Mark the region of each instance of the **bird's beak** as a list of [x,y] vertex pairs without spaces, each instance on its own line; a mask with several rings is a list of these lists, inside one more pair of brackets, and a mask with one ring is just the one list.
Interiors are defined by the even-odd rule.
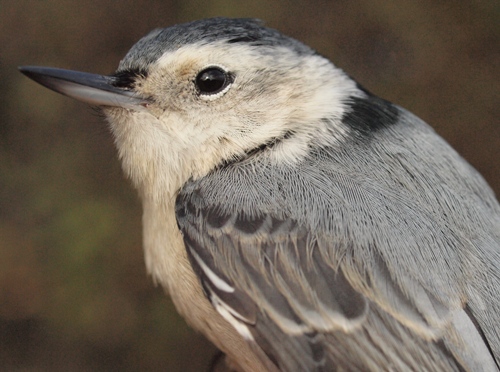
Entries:
[[135,109],[142,109],[150,103],[146,98],[140,97],[131,90],[119,87],[114,85],[118,80],[114,77],[55,68],[31,66],[23,66],[18,69],[28,77],[48,88],[65,95],[90,104],[100,106],[108,106]]

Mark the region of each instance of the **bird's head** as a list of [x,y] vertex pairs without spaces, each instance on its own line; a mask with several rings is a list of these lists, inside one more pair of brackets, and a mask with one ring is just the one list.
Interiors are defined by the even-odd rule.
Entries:
[[27,75],[52,89],[77,99],[101,106],[109,121],[125,171],[144,196],[160,197],[171,196],[189,179],[203,176],[219,165],[251,154],[266,157],[273,163],[301,161],[311,144],[332,143],[342,140],[346,130],[340,120],[344,112],[347,98],[361,94],[355,83],[326,59],[303,44],[272,29],[265,28],[256,20],[213,18],[155,30],[135,44],[120,63],[116,72],[111,77],[56,69],[25,67],[20,69]]

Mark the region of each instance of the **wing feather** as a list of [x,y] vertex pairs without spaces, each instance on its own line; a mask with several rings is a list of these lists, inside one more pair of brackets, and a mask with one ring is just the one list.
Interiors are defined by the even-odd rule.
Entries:
[[[230,164],[186,185],[177,197],[176,208],[177,218],[192,264],[215,307],[245,332],[250,332],[253,339],[272,361],[284,370],[376,370],[393,366],[395,370],[496,370],[494,358],[498,358],[500,323],[498,291],[500,280],[494,265],[499,262],[500,211],[489,189],[479,176],[425,126],[412,121],[387,150],[381,137],[374,144],[350,143],[348,152],[341,148],[316,150],[303,163],[274,168],[265,160]],[[425,176],[410,154],[427,152],[427,168]],[[471,345],[467,345],[470,331],[474,333]],[[368,151],[371,156],[355,157],[360,153]]]

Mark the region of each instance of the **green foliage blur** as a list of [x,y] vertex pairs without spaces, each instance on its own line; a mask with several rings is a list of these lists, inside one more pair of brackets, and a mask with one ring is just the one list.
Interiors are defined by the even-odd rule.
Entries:
[[203,337],[190,329],[178,315],[162,289],[155,287],[144,266],[141,243],[141,207],[135,192],[124,178],[105,122],[96,110],[47,90],[22,76],[16,69],[18,65],[43,65],[105,74],[113,72],[119,61],[133,44],[151,29],[211,16],[249,17],[261,18],[269,25],[310,45],[329,58],[374,93],[408,108],[428,122],[483,174],[499,195],[500,188],[500,3],[496,0],[463,2],[426,0],[248,1],[233,0],[183,1],[168,0],[154,1],[0,0],[0,370],[33,371],[57,370],[80,371],[206,371],[216,350]]

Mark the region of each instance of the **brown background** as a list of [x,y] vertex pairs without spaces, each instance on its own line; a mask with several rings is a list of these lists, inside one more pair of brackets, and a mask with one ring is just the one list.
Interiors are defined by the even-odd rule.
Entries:
[[141,247],[140,206],[135,193],[122,175],[106,125],[96,111],[83,104],[53,93],[35,84],[16,71],[18,65],[44,65],[106,74],[113,71],[130,46],[151,29],[209,16],[257,17],[265,20],[267,24],[307,43],[331,59],[371,91],[409,109],[427,121],[484,175],[498,194],[500,190],[500,83],[500,2],[496,0],[472,1],[394,0],[284,1],[193,0],[133,1],[66,0],[26,1],[0,0],[0,370],[40,371],[44,370],[197,371],[206,369],[214,350],[201,336],[191,331],[177,315],[169,299],[152,282],[145,272]]

